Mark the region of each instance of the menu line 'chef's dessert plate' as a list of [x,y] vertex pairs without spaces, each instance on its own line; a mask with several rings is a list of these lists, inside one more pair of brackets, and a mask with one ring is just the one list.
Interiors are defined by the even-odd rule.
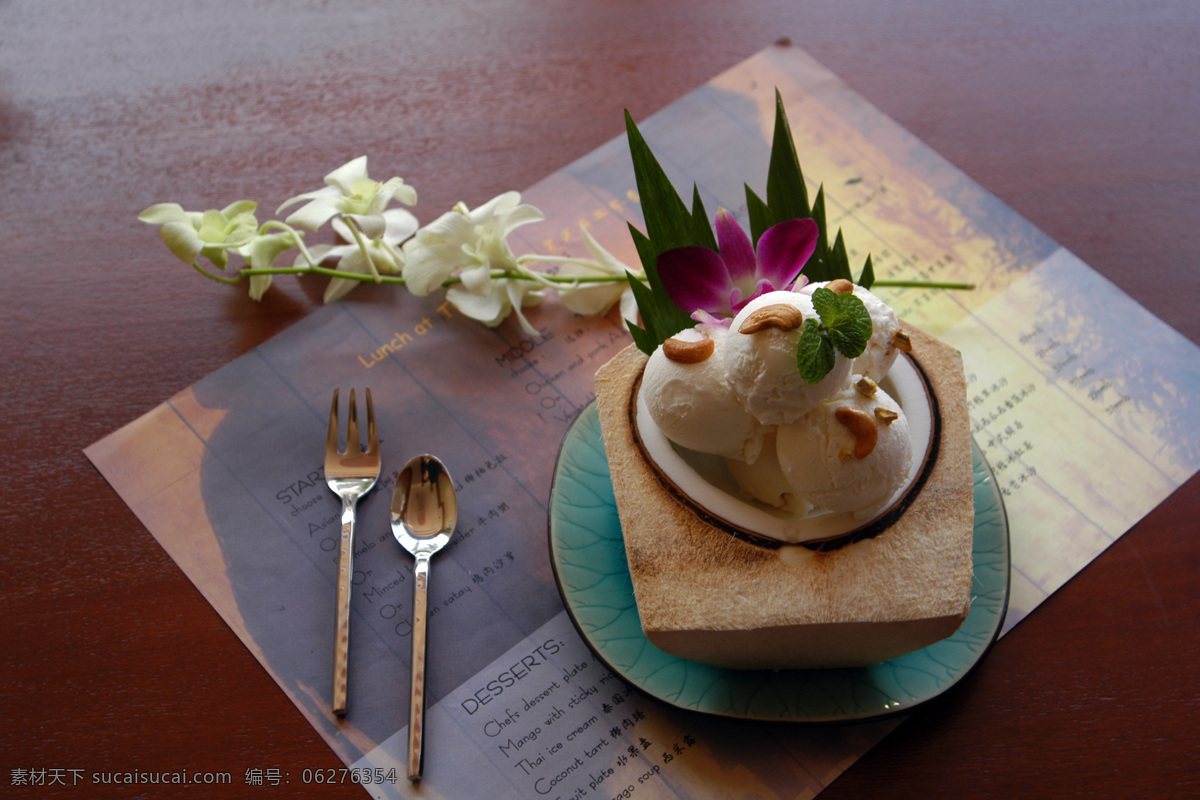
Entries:
[[596,407],[593,402],[582,411],[564,437],[554,474],[549,513],[549,543],[552,566],[566,609],[585,642],[605,665],[632,686],[670,705],[710,714],[759,720],[816,723],[869,720],[906,712],[950,689],[975,667],[999,635],[1007,609],[1010,566],[1008,528],[1002,497],[985,458],[972,442],[975,516],[973,558],[974,579],[969,616],[954,635],[926,648],[875,666],[850,669],[751,671],[724,669],[670,656],[652,645],[641,630]]

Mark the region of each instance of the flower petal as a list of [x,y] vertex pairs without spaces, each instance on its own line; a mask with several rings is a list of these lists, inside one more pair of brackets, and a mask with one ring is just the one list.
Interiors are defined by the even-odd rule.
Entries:
[[[331,303],[343,297],[358,286],[363,282],[352,279],[342,278],[331,278],[323,296],[323,303]],[[340,260],[338,264],[339,271],[365,275],[370,271],[362,252],[355,247]]]
[[352,219],[366,239],[373,240],[379,239],[383,236],[386,229],[386,224],[382,214],[370,214],[366,215],[358,214],[345,214],[342,216]]
[[405,185],[403,179],[399,177],[393,177],[378,186],[371,200],[369,209],[371,213],[382,213],[389,203],[394,199],[406,205],[416,205],[416,194],[413,188]]
[[355,181],[368,178],[367,167],[367,158],[364,154],[350,161],[326,175],[324,181],[330,186],[337,187],[341,195],[353,195],[352,187]]
[[249,200],[242,200],[234,203],[222,209],[220,213],[225,217],[232,220],[235,217],[242,214],[253,214],[257,208],[257,202]]
[[728,270],[720,255],[708,248],[701,246],[689,246],[664,252],[657,259],[658,274],[665,292],[678,307],[687,313],[700,309],[716,314],[730,315],[729,298],[733,289]]
[[495,197],[475,209],[468,212],[471,220],[475,224],[488,224],[497,216],[504,214],[516,208],[520,200],[520,193],[516,191],[509,191]]
[[756,283],[754,287],[748,295],[741,297],[741,289],[735,289],[734,294],[736,296],[731,297],[731,308],[735,313],[740,311],[753,300],[762,295],[775,290],[775,286],[767,278],[760,278]]
[[171,222],[189,222],[189,215],[180,205],[173,203],[161,203],[149,207],[138,215],[138,220],[155,225],[161,225]]
[[795,219],[782,222],[766,230],[758,241],[757,253],[759,265],[758,276],[769,280],[775,289],[784,289],[793,283],[815,250],[819,231],[816,222],[811,219]]
[[494,291],[484,296],[476,295],[458,287],[451,287],[446,294],[446,299],[456,307],[464,315],[482,322],[489,326],[496,326],[505,318],[511,309],[511,305],[506,292],[500,291]]
[[412,206],[417,204],[417,191],[410,185],[404,184],[396,188],[394,195],[394,199],[405,205]]
[[249,296],[256,301],[261,301],[262,297],[271,284],[273,275],[269,274],[263,275],[254,275],[249,278]]
[[623,320],[627,326],[630,324],[638,324],[639,320],[639,313],[635,296],[630,288],[622,293],[620,300],[620,313]]
[[406,262],[402,274],[411,293],[418,296],[427,295],[442,284],[458,268],[464,264],[462,249],[452,244],[442,244],[422,245],[418,242],[416,246],[405,249]]
[[228,254],[224,246],[219,245],[205,246],[201,251],[200,255],[209,260],[217,269],[224,270],[228,262]]
[[475,241],[474,224],[467,216],[457,211],[451,211],[445,213],[418,231],[417,238],[423,243],[431,243],[435,241],[452,244],[457,247]]
[[585,227],[580,227],[585,245],[591,256],[597,263],[597,271],[603,274],[624,275],[627,271],[639,276],[642,271],[640,267],[634,269],[619,260],[599,244]]
[[757,272],[757,260],[749,237],[736,220],[726,209],[720,207],[716,216],[716,231],[719,253],[726,266],[732,283],[736,284],[746,278],[753,278]]
[[296,245],[295,237],[288,232],[259,236],[238,248],[238,252],[249,264],[252,269],[264,269],[271,268],[279,256]]
[[[358,249],[352,245],[343,245],[333,246],[326,244],[317,244],[306,249],[316,265],[320,265],[324,260],[336,258],[340,259],[352,251]],[[310,267],[309,263],[303,252],[298,252],[292,266],[297,267]]]
[[161,237],[171,252],[187,264],[193,264],[203,248],[204,244],[195,227],[188,221],[169,221],[162,225],[160,232]]
[[302,227],[315,231],[337,214],[339,213],[341,205],[341,197],[335,194],[326,194],[316,197],[286,218],[286,222],[290,225]]
[[522,312],[522,308],[539,304],[544,296],[544,292],[531,290],[531,284],[524,281],[504,281],[507,285],[505,289],[510,303],[521,327],[526,334],[540,339],[541,334],[528,320]]
[[482,296],[489,294],[492,289],[491,271],[488,263],[464,268],[460,273],[463,289],[472,294]]
[[584,315],[594,315],[606,313],[617,301],[622,299],[625,291],[629,289],[628,284],[622,283],[613,283],[609,284],[583,284],[580,288],[570,289],[566,286],[558,286],[558,291],[564,305],[574,313]]
[[542,221],[546,218],[539,209],[531,205],[523,204],[513,209],[504,219],[503,230],[498,233],[502,236],[507,236],[510,232],[523,225]]
[[280,214],[285,209],[300,202],[309,201],[318,198],[338,198],[342,197],[341,192],[335,187],[327,186],[320,189],[298,195],[286,200],[276,209],[275,213]]
[[385,231],[383,235],[383,241],[393,245],[398,245],[416,232],[419,226],[417,218],[411,213],[403,209],[387,209],[383,214],[385,225]]

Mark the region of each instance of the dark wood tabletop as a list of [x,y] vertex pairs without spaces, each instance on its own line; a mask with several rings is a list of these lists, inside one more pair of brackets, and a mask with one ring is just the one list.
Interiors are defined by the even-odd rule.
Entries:
[[[1060,0],[974,4],[929,0],[698,1],[500,0],[417,2],[216,0],[75,2],[0,1],[0,219],[6,232],[0,267],[3,278],[2,575],[3,796],[170,796],[112,786],[9,787],[13,770],[204,770],[233,772],[234,787],[189,787],[186,796],[270,796],[287,790],[243,785],[247,768],[338,768],[336,756],[82,454],[82,449],[305,316],[319,305],[321,284],[281,279],[262,302],[203,279],[169,255],[135,214],[163,199],[200,209],[243,195],[282,200],[358,153],[395,169],[420,190],[426,210],[481,202],[507,189],[523,189],[623,132],[623,107],[642,118],[785,35],[880,109],[1193,342],[1200,342],[1200,223],[1200,6],[1190,1],[1077,3]],[[1200,794],[1200,478],[1194,477],[1006,636],[965,683],[917,712],[827,789],[822,798],[1194,797]],[[356,798],[362,788],[307,786],[306,795]]]

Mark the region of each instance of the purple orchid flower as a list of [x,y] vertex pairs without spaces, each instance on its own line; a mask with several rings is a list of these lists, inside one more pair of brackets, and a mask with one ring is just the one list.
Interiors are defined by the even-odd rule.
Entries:
[[758,241],[757,248],[752,248],[750,238],[729,212],[721,207],[716,216],[717,252],[702,246],[689,246],[666,251],[657,258],[657,269],[664,289],[673,302],[688,313],[699,314],[704,322],[711,316],[732,318],[747,303],[764,293],[791,287],[815,250],[819,226],[811,219],[792,219],[775,225],[763,232]]

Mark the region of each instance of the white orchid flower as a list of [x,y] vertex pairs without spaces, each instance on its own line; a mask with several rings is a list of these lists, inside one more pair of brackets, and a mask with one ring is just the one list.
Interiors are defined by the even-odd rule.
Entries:
[[522,225],[543,220],[544,216],[536,207],[520,204],[520,193],[513,191],[502,194],[472,211],[461,202],[448,212],[417,232],[416,236],[405,245],[405,262],[403,275],[410,291],[417,296],[427,295],[460,270],[462,289],[483,298],[494,297],[492,270],[516,270],[518,266],[506,236]]
[[370,179],[367,172],[367,156],[359,156],[325,176],[326,187],[290,198],[277,209],[276,214],[299,202],[309,201],[285,219],[287,223],[315,231],[338,214],[348,217],[368,238],[378,240],[384,235],[385,223],[383,212],[393,199],[410,206],[417,203],[416,191],[397,176],[382,183]]
[[450,286],[445,298],[466,316],[482,322],[490,327],[495,327],[505,320],[511,311],[515,313],[523,330],[531,336],[541,335],[529,322],[522,312],[521,308],[537,305],[544,299],[544,291],[536,283],[526,280],[514,280],[506,278],[491,280],[489,293],[482,295],[468,289],[463,285]]
[[[255,236],[252,240],[237,249],[238,254],[243,257],[251,269],[270,269],[281,254],[297,245],[297,234],[289,231]],[[249,296],[256,301],[260,301],[264,293],[271,284],[273,276],[269,274],[263,275],[251,275],[249,279]]]
[[[632,290],[627,281],[612,283],[582,283],[575,286],[559,285],[557,289],[564,304],[575,313],[583,315],[606,314],[614,304],[619,302],[621,316],[627,322],[638,322],[638,309]],[[557,273],[564,277],[623,276],[628,272],[641,279],[644,275],[641,268],[634,269],[623,263],[601,246],[587,230],[581,227],[584,243],[594,263],[565,262]]]
[[254,214],[257,204],[251,201],[239,201],[219,210],[196,212],[185,211],[180,205],[172,203],[155,204],[138,215],[139,220],[154,225],[160,225],[160,235],[172,253],[189,265],[196,266],[198,258],[203,257],[220,270],[224,270],[227,264],[227,250],[236,248],[247,243],[257,235],[258,223]]
[[[331,226],[341,238],[350,243],[341,245],[319,245],[309,248],[309,254],[316,263],[329,259],[338,259],[338,271],[378,277],[380,273],[399,274],[403,266],[403,255],[399,245],[414,234],[418,227],[417,219],[405,209],[393,208],[383,212],[385,228],[381,237],[377,239],[363,238],[367,253],[356,244],[353,232],[339,219],[335,218]],[[323,299],[325,303],[333,302],[343,297],[363,282],[350,278],[332,278],[326,288]],[[296,259],[295,266],[308,266],[308,261],[302,252]]]

